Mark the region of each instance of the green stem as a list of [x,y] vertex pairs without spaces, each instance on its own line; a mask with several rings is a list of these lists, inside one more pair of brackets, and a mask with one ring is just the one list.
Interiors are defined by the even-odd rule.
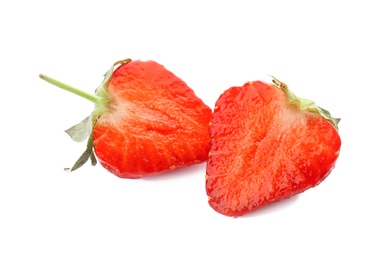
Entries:
[[52,78],[42,74],[40,74],[39,77],[49,83],[60,88],[68,91],[84,98],[96,104],[98,103],[102,103],[102,98],[98,96],[94,95],[91,94],[78,89],[68,85]]

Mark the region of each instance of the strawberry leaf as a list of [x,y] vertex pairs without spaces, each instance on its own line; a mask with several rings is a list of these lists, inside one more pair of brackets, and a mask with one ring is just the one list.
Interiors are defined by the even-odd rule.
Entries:
[[65,131],[73,140],[77,142],[81,142],[85,140],[91,134],[93,126],[92,121],[92,116],[89,116],[83,120],[79,123],[73,126]]

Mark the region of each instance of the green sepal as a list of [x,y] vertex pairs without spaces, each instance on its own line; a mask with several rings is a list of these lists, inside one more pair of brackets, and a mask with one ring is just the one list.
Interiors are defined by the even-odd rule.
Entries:
[[290,104],[295,106],[301,111],[306,111],[318,114],[324,118],[328,121],[338,130],[338,124],[340,120],[339,118],[333,118],[328,110],[322,108],[316,105],[313,101],[306,99],[297,97],[288,87],[288,86],[271,75],[274,86],[280,88],[286,95],[287,100]]
[[87,137],[91,135],[93,125],[92,122],[92,116],[89,116],[83,120],[79,123],[64,131],[73,139],[73,140],[77,142],[81,142],[87,139]]
[[93,166],[96,165],[96,158],[93,151],[93,138],[92,134],[91,134],[88,140],[87,147],[85,151],[84,152],[75,163],[71,169],[67,168],[65,168],[66,171],[70,171],[71,172],[79,168],[85,164],[90,158]]

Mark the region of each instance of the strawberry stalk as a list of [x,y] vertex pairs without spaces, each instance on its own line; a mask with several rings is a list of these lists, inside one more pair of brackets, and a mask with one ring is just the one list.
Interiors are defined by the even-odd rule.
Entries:
[[86,149],[73,166],[72,168],[65,168],[66,171],[73,171],[79,168],[84,165],[90,158],[92,165],[96,165],[97,161],[93,149],[93,129],[96,122],[99,117],[106,111],[109,98],[107,90],[107,86],[116,66],[121,64],[126,63],[131,61],[131,59],[125,59],[115,62],[111,67],[104,76],[104,80],[94,94],[88,93],[52,78],[42,74],[39,74],[39,77],[45,81],[53,85],[84,98],[94,103],[95,104],[95,108],[92,114],[79,123],[70,128],[65,131],[73,140],[77,142],[81,142],[88,138],[87,147]]
[[53,85],[70,92],[75,94],[88,100],[96,104],[102,102],[102,98],[98,96],[85,92],[79,89],[73,87],[57,80],[42,74],[40,74],[39,77],[45,81]]

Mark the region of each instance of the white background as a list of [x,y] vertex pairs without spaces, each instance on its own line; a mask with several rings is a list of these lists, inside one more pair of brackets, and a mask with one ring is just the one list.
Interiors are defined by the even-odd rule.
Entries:
[[[389,32],[390,18],[388,1],[198,1],[3,1],[0,5],[1,138],[0,203],[0,259],[300,259],[390,259],[389,169],[390,153],[388,101],[390,47]],[[297,196],[239,218],[231,218],[218,214],[209,207],[204,187],[205,163],[152,178],[133,180],[120,179],[98,166],[87,165],[72,174],[62,169],[71,166],[86,146],[72,142],[63,131],[86,117],[93,109],[92,103],[56,88],[39,79],[38,74],[43,73],[92,93],[114,61],[127,58],[157,61],[180,77],[211,107],[222,92],[230,86],[239,86],[250,80],[265,79],[268,73],[287,83],[298,96],[311,99],[342,119],[339,125],[342,142],[341,155],[331,175],[317,187]]]

